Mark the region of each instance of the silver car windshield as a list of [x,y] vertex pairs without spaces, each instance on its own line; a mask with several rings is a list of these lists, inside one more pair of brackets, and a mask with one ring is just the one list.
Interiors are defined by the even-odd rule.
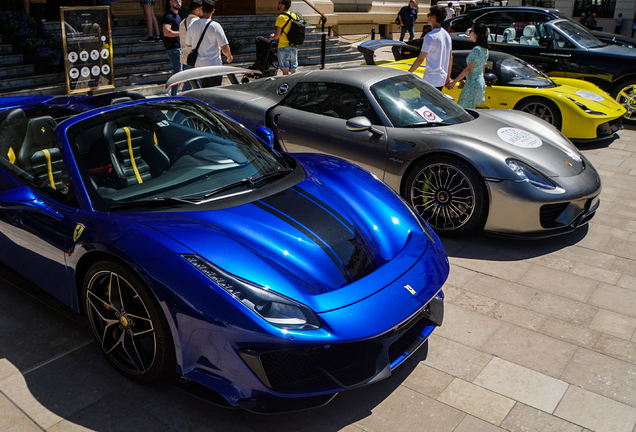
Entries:
[[463,123],[473,120],[473,117],[457,104],[445,96],[438,90],[411,74],[406,74],[386,79],[371,86],[371,92],[394,127],[420,127]]
[[514,86],[545,87],[554,87],[555,85],[553,81],[544,74],[533,68],[526,63],[516,58],[505,58],[498,64],[500,77],[504,84]]
[[[199,102],[182,100],[174,101],[165,100],[134,105],[102,113],[88,118],[70,127],[67,135],[88,192],[98,210],[109,210],[120,207],[156,201],[182,200],[193,203],[205,200],[210,194],[246,180],[258,179],[278,173],[284,174],[290,170],[281,155],[262,143],[242,126],[222,114]],[[252,182],[243,182],[249,186]]]
[[585,29],[581,26],[570,21],[560,21],[553,24],[556,28],[571,39],[575,41],[584,48],[596,48],[603,47],[604,43],[599,40]]

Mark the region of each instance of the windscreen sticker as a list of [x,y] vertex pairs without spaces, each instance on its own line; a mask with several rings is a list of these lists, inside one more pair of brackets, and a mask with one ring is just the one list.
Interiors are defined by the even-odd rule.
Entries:
[[600,95],[596,93],[588,91],[582,90],[578,90],[575,94],[585,99],[592,100],[590,101],[600,102],[604,101],[604,98]]
[[432,111],[426,106],[422,106],[422,107],[416,110],[427,122],[432,123],[438,123],[443,121],[441,117],[440,117]]
[[512,128],[502,128],[497,131],[498,137],[505,142],[514,146],[524,148],[536,148],[541,147],[542,143],[541,139],[534,135],[526,131],[520,129]]

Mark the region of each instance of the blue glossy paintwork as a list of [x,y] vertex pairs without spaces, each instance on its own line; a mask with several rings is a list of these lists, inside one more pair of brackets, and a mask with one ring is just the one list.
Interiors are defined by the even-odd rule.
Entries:
[[[306,390],[273,391],[260,381],[238,354],[239,348],[274,349],[323,346],[327,344],[356,342],[385,334],[406,320],[430,301],[440,289],[449,274],[448,260],[439,239],[432,233],[432,242],[402,200],[383,183],[365,171],[341,159],[314,154],[294,155],[307,177],[279,199],[294,201],[287,204],[318,206],[364,247],[369,259],[376,266],[373,272],[347,284],[340,268],[348,263],[335,261],[297,223],[267,212],[255,202],[209,211],[105,213],[94,211],[66,139],[66,130],[74,123],[107,110],[116,109],[129,103],[81,114],[62,123],[56,132],[76,199],[74,205],[62,204],[39,192],[27,191],[20,181],[0,169],[0,259],[78,312],[82,310],[78,289],[82,283],[76,271],[99,256],[120,260],[130,266],[148,285],[163,309],[173,333],[177,358],[177,372],[220,393],[232,404],[254,397],[301,397],[342,391],[333,385]],[[265,286],[309,306],[319,317],[322,327],[316,330],[284,330],[266,322],[184,260],[179,254],[198,254],[228,272],[258,285]],[[78,223],[85,227],[81,237],[74,243],[71,233]],[[53,269],[57,276],[53,285],[49,273],[33,272],[32,268]],[[55,213],[61,216],[51,231]],[[425,338],[433,330],[431,325],[423,333]],[[393,362],[393,368],[405,359],[401,357]],[[414,290],[413,295],[405,288],[407,284]],[[10,102],[0,102],[0,106],[9,106]]]

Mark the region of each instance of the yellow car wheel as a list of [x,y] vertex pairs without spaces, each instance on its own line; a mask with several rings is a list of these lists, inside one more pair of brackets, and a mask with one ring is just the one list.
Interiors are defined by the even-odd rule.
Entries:
[[561,130],[562,124],[562,118],[560,110],[555,103],[547,99],[539,97],[533,97],[520,100],[514,108],[514,109],[526,112],[540,118],[556,127],[559,130]]
[[613,89],[611,93],[618,103],[626,109],[623,119],[627,122],[632,124],[636,123],[636,79],[626,79],[626,80],[619,82],[617,86]]

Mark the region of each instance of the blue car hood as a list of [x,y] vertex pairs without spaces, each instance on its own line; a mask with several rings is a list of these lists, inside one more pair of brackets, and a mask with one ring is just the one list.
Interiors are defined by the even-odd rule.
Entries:
[[[305,180],[284,191],[253,202],[225,209],[174,213],[150,213],[130,215],[134,219],[163,233],[227,272],[261,286],[266,286],[282,294],[308,304],[317,312],[345,306],[373,294],[396,279],[418,261],[427,247],[428,239],[410,211],[399,197],[381,182],[362,170],[339,159],[306,155],[302,164],[307,174]],[[352,284],[356,285],[356,290],[340,290]],[[338,296],[329,295],[339,290]]]

